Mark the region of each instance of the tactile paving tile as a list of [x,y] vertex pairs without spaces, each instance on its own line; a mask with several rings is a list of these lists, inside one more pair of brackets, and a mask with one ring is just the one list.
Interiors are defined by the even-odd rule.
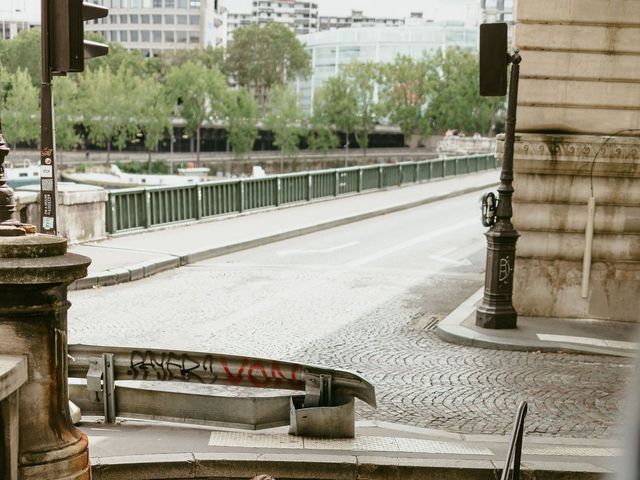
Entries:
[[279,449],[283,448],[294,449],[364,451],[418,453],[460,455],[482,455],[493,456],[492,452],[485,448],[467,446],[459,443],[407,438],[398,438],[374,436],[359,436],[354,439],[301,438],[284,434],[266,434],[231,432],[212,432],[209,442],[209,446],[220,447],[263,448]]
[[283,449],[300,449],[304,448],[303,441],[300,437],[297,437],[286,434],[264,434],[237,432],[212,432],[209,441],[209,446],[220,447],[264,448]]
[[526,455],[549,456],[574,456],[597,457],[613,457],[622,456],[623,452],[622,449],[616,448],[600,448],[592,447],[570,446],[542,446],[540,447],[523,447],[523,454]]

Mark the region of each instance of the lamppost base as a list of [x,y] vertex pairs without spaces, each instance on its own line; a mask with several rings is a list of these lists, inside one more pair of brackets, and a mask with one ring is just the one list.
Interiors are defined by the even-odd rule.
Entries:
[[513,329],[517,328],[517,313],[513,307],[506,308],[486,307],[483,305],[476,310],[476,325],[483,328],[494,329]]

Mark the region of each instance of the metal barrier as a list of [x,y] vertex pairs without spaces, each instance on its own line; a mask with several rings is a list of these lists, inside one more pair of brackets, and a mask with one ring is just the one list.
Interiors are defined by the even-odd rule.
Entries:
[[497,167],[496,156],[491,154],[426,160],[424,161],[374,165],[276,175],[259,178],[251,178],[210,182],[181,186],[134,188],[110,191],[107,212],[107,231],[112,234],[180,222],[191,221],[209,217],[313,200],[393,187],[484,170]]
[[517,411],[512,435],[509,446],[508,453],[502,473],[501,480],[508,480],[512,464],[513,466],[513,471],[512,480],[519,480],[523,437],[524,429],[524,421],[527,411],[527,402],[522,401],[520,404]]
[[[104,415],[106,422],[114,422],[117,416],[163,419],[182,422],[203,423],[249,428],[262,428],[289,424],[291,433],[339,438],[353,437],[355,433],[354,396],[376,408],[375,388],[361,377],[351,372],[277,360],[195,352],[182,352],[148,349],[135,349],[94,346],[69,345],[68,377],[86,379],[86,385],[70,384],[70,399],[80,407],[84,414]],[[305,395],[283,396],[236,397],[148,389],[114,384],[124,380],[151,382],[189,382],[210,385],[298,391]]]

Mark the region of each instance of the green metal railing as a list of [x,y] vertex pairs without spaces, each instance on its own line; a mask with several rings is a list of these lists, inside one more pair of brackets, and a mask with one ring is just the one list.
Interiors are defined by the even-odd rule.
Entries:
[[210,182],[188,185],[122,189],[110,191],[107,212],[107,229],[112,234],[180,222],[192,221],[213,216],[244,212],[243,211],[283,205],[416,183],[489,169],[497,166],[495,155],[489,154],[390,164],[374,165],[276,175],[259,178],[250,178]]

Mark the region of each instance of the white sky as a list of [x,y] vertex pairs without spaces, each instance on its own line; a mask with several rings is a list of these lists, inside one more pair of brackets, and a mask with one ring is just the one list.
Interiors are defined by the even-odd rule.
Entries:
[[[370,16],[400,18],[407,17],[411,11],[423,11],[425,18],[437,20],[466,20],[466,6],[469,2],[479,4],[481,0],[316,0],[319,6],[319,14],[324,15],[349,15],[352,9],[363,10],[365,15]],[[0,0],[0,10],[9,11],[16,10],[39,11],[40,0]],[[251,0],[223,0],[223,4],[232,12],[236,13],[243,12],[251,12]]]
[[[437,20],[466,20],[466,0],[314,0],[318,3],[320,15],[349,15],[352,9],[363,10],[365,15],[371,16],[400,18],[407,17],[411,11],[423,11],[425,18]],[[223,4],[233,13],[251,12],[251,0],[223,0]],[[474,0],[479,6],[480,0]]]

